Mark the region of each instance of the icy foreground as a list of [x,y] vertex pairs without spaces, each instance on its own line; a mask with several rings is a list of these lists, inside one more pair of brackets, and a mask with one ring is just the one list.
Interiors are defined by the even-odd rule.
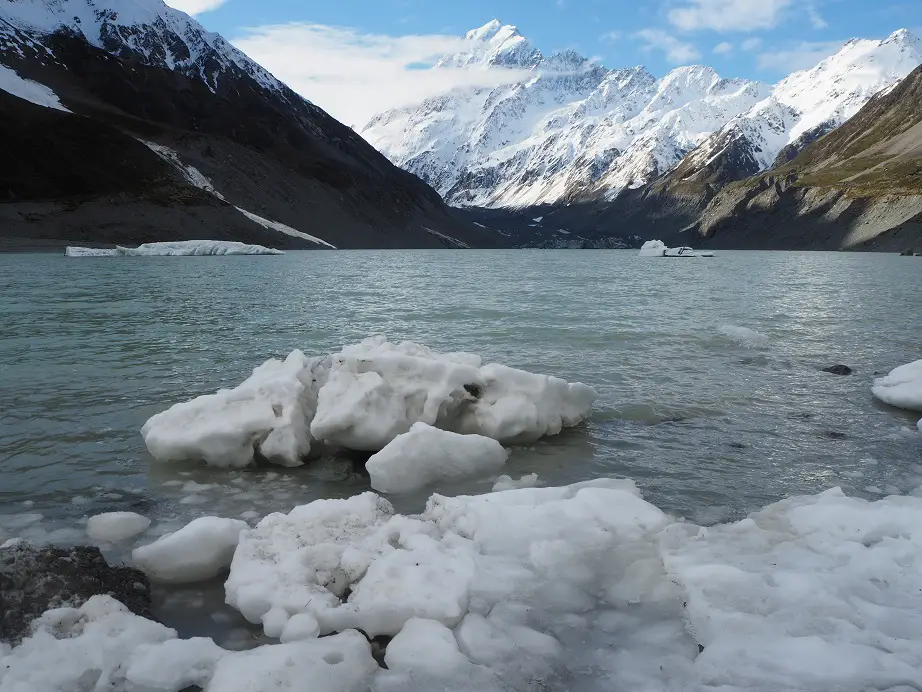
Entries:
[[485,436],[502,444],[522,443],[553,435],[586,419],[597,394],[589,386],[494,364],[483,365],[480,356],[468,353],[439,353],[410,341],[394,344],[378,336],[344,348],[339,353],[311,358],[296,350],[284,360],[268,360],[238,387],[180,403],[148,420],[141,431],[151,455],[160,461],[203,460],[213,466],[242,467],[252,463],[257,456],[283,466],[300,466],[319,442],[334,448],[379,452],[417,423],[460,434]]
[[136,248],[129,248],[118,246],[113,249],[101,249],[71,246],[66,247],[65,255],[69,257],[109,257],[132,256],[200,256],[227,255],[282,255],[282,251],[258,245],[246,244],[234,241],[192,240],[188,241],[156,242],[143,244]]
[[[913,690],[922,682],[922,498],[893,496],[873,502],[844,496],[838,489],[775,503],[739,522],[705,528],[675,520],[642,499],[631,481],[600,480],[561,488],[529,488],[474,497],[431,497],[422,515],[399,516],[385,499],[369,492],[346,500],[322,500],[265,518],[255,528],[242,530],[226,585],[227,601],[282,642],[240,653],[223,650],[208,639],[177,640],[175,631],[131,614],[107,596],[96,596],[79,609],[49,610],[35,626],[34,635],[12,650],[0,648],[1,692],[63,689],[176,692],[193,683],[208,692],[296,692],[310,679],[313,692],[356,690],[528,690],[540,679],[548,690]],[[377,667],[365,636],[394,635],[384,652],[388,670]]]

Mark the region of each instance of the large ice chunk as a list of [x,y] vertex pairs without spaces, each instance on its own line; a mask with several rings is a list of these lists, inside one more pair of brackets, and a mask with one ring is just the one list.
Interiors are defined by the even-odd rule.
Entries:
[[911,363],[897,367],[885,376],[874,380],[872,391],[873,395],[882,401],[894,407],[916,411],[922,411],[922,360],[918,360]]
[[161,461],[202,460],[213,466],[242,467],[252,463],[257,453],[271,462],[285,466],[299,466],[312,449],[309,424],[314,412],[322,367],[319,359],[309,359],[300,351],[295,350],[283,361],[272,359],[254,369],[250,377],[234,389],[227,389],[178,404],[148,420],[142,428],[141,433],[152,456]]
[[408,342],[393,345],[380,336],[343,348],[340,353],[321,358],[309,358],[295,350],[283,363],[274,359],[255,369],[252,376],[238,387],[185,402],[151,418],[141,430],[149,451],[158,460],[200,459],[217,466],[238,467],[252,463],[257,454],[282,465],[298,465],[309,452],[313,439],[346,449],[377,452],[419,422],[444,430],[486,436],[505,444],[528,442],[578,424],[588,416],[597,393],[589,386],[494,364],[482,366],[480,357],[466,353],[436,353],[429,348]]
[[642,246],[639,252],[639,256],[644,257],[662,257],[668,248],[665,243],[659,240],[651,240],[645,242]]
[[216,576],[230,564],[239,540],[241,531],[248,528],[247,523],[241,520],[212,517],[200,517],[174,533],[163,536],[153,543],[135,549],[132,554],[135,564],[153,580],[172,583],[186,583],[206,580]]
[[423,346],[407,342],[392,344],[377,336],[345,349],[334,357],[329,380],[320,393],[316,417],[311,426],[313,436],[347,448],[377,451],[418,422],[457,432],[485,435],[505,444],[533,441],[579,423],[586,417],[597,395],[592,388],[580,383],[570,384],[556,377],[538,375],[496,364],[481,366],[477,355],[460,353],[439,354]]
[[287,515],[274,513],[243,534],[226,583],[227,601],[253,623],[262,623],[268,634],[283,631],[294,614],[309,613],[319,624],[321,634],[355,627],[371,635],[397,634],[411,617],[431,619],[453,628],[469,613],[472,601],[488,612],[494,604],[539,592],[542,603],[577,610],[587,608],[587,589],[612,601],[625,602],[638,595],[630,589],[652,591],[651,579],[627,574],[641,554],[629,546],[643,540],[647,554],[654,551],[651,534],[666,524],[667,516],[641,499],[631,482],[603,480],[564,488],[525,489],[479,497],[446,498],[434,494],[422,516],[397,516],[388,502],[371,492],[345,500],[321,500],[295,509]]
[[499,442],[481,435],[462,435],[438,429],[424,423],[415,423],[408,432],[398,436],[382,450],[371,457],[366,463],[373,489],[383,492],[392,493],[409,492],[441,479],[452,479],[497,469],[504,465],[508,454]]
[[148,518],[133,512],[113,512],[91,516],[87,523],[87,534],[93,541],[108,542],[119,542],[135,536],[143,532],[149,527],[151,522]]
[[665,566],[686,592],[688,627],[705,650],[695,663],[704,685],[737,689],[787,689],[810,690],[851,689],[920,689],[922,683],[922,499],[895,496],[873,502],[847,497],[837,488],[815,496],[792,498],[767,507],[741,522],[704,528],[676,523],[663,534],[661,543]]
[[283,251],[253,244],[246,244],[234,241],[190,240],[188,241],[174,241],[147,243],[134,248],[118,246],[111,249],[101,249],[76,246],[68,246],[65,250],[65,255],[71,257],[111,257],[134,256],[142,257],[151,256],[204,256],[227,255],[282,255]]
[[448,428],[458,416],[463,406],[475,400],[471,392],[476,392],[480,385],[480,358],[471,354],[439,354],[426,347],[408,342],[392,344],[379,337],[346,347],[333,356],[329,379],[320,391],[316,415],[311,425],[312,435],[334,445],[358,450],[379,451],[397,436],[408,431],[416,421]]

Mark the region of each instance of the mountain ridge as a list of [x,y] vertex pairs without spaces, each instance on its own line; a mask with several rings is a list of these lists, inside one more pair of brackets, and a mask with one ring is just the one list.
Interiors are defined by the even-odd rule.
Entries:
[[772,86],[741,79],[723,79],[709,66],[683,66],[658,79],[641,67],[609,70],[597,64],[570,58],[577,70],[557,70],[514,28],[494,21],[466,35],[474,46],[465,53],[441,59],[437,66],[505,65],[527,66],[532,72],[520,82],[487,89],[461,88],[417,105],[378,114],[359,132],[397,164],[426,180],[451,204],[464,207],[521,208],[538,205],[614,201],[622,191],[648,185],[682,165],[692,173],[718,159],[730,143],[736,169],[726,160],[719,165],[725,178],[740,179],[770,167],[778,156],[793,157],[801,147],[847,119],[877,91],[891,87],[922,61],[922,41],[903,29],[880,41],[856,39],[812,69],[799,72]]
[[[267,233],[277,247],[317,247],[302,236],[315,237],[338,247],[442,247],[455,237],[464,245],[494,244],[480,229],[457,219],[430,188],[412,174],[397,169],[354,132],[287,87],[217,35],[206,31],[196,21],[156,0],[29,0],[17,3],[0,1],[0,63],[19,80],[31,80],[52,90],[71,113],[47,118],[50,129],[44,137],[28,127],[40,107],[11,96],[0,101],[0,125],[8,135],[0,145],[5,159],[14,163],[0,171],[2,236],[39,240],[85,238],[94,227],[100,229],[99,243],[127,243],[233,234],[220,238],[266,243]],[[105,146],[113,129],[136,140],[149,140],[174,152],[166,162],[148,147],[128,146],[138,174],[120,164],[121,153]],[[89,119],[77,141],[64,141],[54,133],[64,118]],[[113,188],[111,177],[90,175],[92,161],[102,155],[104,164],[125,172],[122,188]],[[39,159],[62,147],[71,152],[67,169],[61,170]],[[237,206],[278,225],[268,227],[237,211]],[[297,230],[301,236],[271,231],[277,226]],[[38,193],[43,189],[56,190],[55,199]],[[171,204],[177,195],[188,203]],[[27,136],[33,148],[21,146]],[[200,177],[187,175],[191,167]]]

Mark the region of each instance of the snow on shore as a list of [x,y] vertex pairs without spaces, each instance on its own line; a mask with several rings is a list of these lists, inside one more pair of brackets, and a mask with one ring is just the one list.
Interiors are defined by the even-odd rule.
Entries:
[[[284,644],[266,644],[245,652],[230,652],[203,638],[178,640],[173,630],[131,614],[109,596],[96,596],[80,607],[50,610],[35,623],[33,635],[14,647],[0,645],[0,691],[65,689],[178,691],[192,684],[211,692],[269,689],[296,692],[308,678],[316,691],[525,690],[538,678],[554,689],[589,690],[873,690],[920,689],[922,673],[922,498],[893,496],[872,502],[846,496],[838,489],[777,502],[738,522],[705,528],[674,519],[643,499],[632,482],[605,479],[557,488],[528,488],[471,497],[432,496],[421,515],[399,515],[387,501],[371,492],[342,500],[319,500],[242,529],[225,586],[227,602]],[[378,668],[365,635],[395,635],[385,646],[388,669]]]
[[597,395],[589,386],[494,364],[483,365],[480,356],[468,353],[439,353],[411,341],[395,344],[377,336],[343,348],[340,353],[310,358],[295,350],[285,361],[271,360],[256,368],[248,379],[235,388],[181,403],[149,419],[141,431],[151,455],[162,461],[203,460],[214,466],[243,467],[260,457],[284,466],[299,466],[309,456],[316,440],[333,447],[377,453],[417,423],[461,434],[485,436],[502,444],[517,444],[556,434],[585,420]]
[[254,255],[282,255],[282,251],[258,245],[241,243],[234,241],[191,240],[187,241],[156,242],[143,244],[135,248],[130,248],[118,246],[112,249],[101,249],[72,246],[68,246],[65,251],[65,255],[69,257],[174,256]]

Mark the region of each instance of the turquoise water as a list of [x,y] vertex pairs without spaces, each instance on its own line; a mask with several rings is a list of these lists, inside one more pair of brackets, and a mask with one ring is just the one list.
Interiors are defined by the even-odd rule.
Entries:
[[[419,341],[438,349],[475,351],[487,359],[590,384],[601,393],[594,414],[585,425],[534,446],[513,450],[506,472],[514,476],[536,472],[543,483],[558,484],[602,476],[630,477],[662,509],[706,523],[735,518],[789,494],[811,493],[837,485],[860,496],[909,491],[922,484],[922,448],[912,415],[882,406],[869,395],[872,374],[921,357],[922,313],[916,308],[922,291],[922,265],[913,258],[869,254],[724,252],[714,259],[673,262],[638,258],[635,251],[426,251],[417,252],[293,252],[281,257],[144,258],[73,259],[55,255],[0,255],[0,535],[21,533],[23,526],[59,531],[60,540],[82,537],[81,517],[101,511],[135,508],[159,520],[165,529],[196,514],[283,511],[317,497],[344,496],[369,489],[360,462],[330,458],[294,471],[277,469],[230,473],[198,467],[152,465],[138,431],[148,417],[178,401],[238,383],[259,363],[298,348],[318,355],[372,334]],[[446,493],[489,491],[493,477],[433,487],[394,501],[400,510],[416,510],[433,489]],[[725,324],[757,330],[765,339],[738,340],[720,330]],[[818,370],[841,361],[855,369],[853,377],[837,377]]]

